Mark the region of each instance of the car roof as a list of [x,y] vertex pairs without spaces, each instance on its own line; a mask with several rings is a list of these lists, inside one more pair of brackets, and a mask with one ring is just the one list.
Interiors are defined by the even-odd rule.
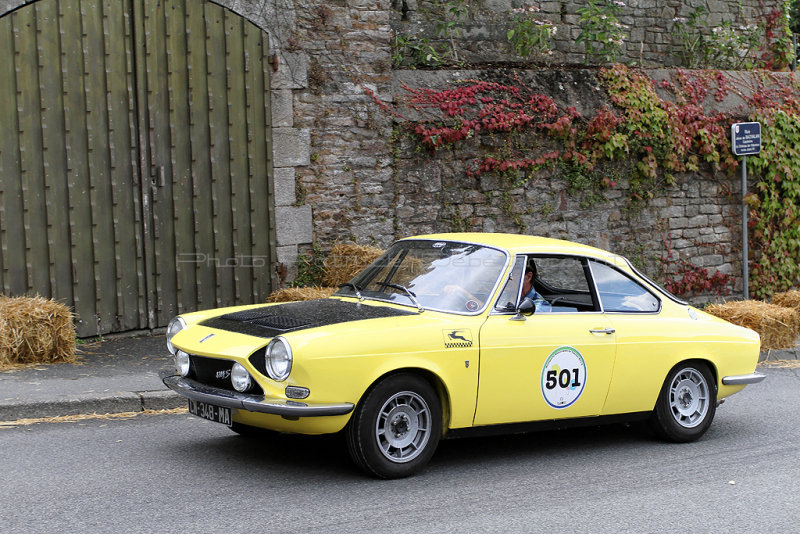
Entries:
[[498,233],[443,233],[414,236],[405,239],[444,240],[459,241],[496,247],[516,254],[521,253],[544,253],[593,256],[617,264],[626,262],[619,256],[607,251],[586,245],[569,241],[536,236]]

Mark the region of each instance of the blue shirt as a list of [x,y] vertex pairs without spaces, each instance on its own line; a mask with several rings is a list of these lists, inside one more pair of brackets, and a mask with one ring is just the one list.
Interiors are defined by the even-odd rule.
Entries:
[[536,307],[536,312],[548,312],[552,311],[552,307],[550,303],[543,298],[532,286],[530,290],[527,294],[523,295],[523,300],[526,298],[530,298],[534,303]]

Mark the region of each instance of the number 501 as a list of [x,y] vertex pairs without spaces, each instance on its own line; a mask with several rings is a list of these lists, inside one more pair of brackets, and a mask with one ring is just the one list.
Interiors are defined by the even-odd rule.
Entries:
[[545,386],[548,389],[553,389],[557,387],[563,388],[572,387],[580,387],[579,369],[577,367],[571,371],[568,369],[563,369],[559,372],[555,370],[547,370]]

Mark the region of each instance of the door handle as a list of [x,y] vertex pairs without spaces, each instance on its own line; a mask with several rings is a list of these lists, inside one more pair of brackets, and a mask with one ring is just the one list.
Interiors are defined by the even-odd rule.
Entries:
[[605,328],[603,329],[590,329],[589,332],[593,334],[605,334],[609,335],[615,333],[615,329],[611,328]]

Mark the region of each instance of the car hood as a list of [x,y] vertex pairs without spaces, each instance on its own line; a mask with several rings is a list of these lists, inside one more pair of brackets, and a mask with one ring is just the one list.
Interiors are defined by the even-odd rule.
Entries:
[[200,325],[215,329],[239,333],[262,338],[270,338],[291,332],[341,323],[373,319],[411,315],[417,315],[417,311],[411,311],[385,306],[374,306],[334,299],[318,299],[320,300],[305,301],[263,306],[225,314],[202,321]]

